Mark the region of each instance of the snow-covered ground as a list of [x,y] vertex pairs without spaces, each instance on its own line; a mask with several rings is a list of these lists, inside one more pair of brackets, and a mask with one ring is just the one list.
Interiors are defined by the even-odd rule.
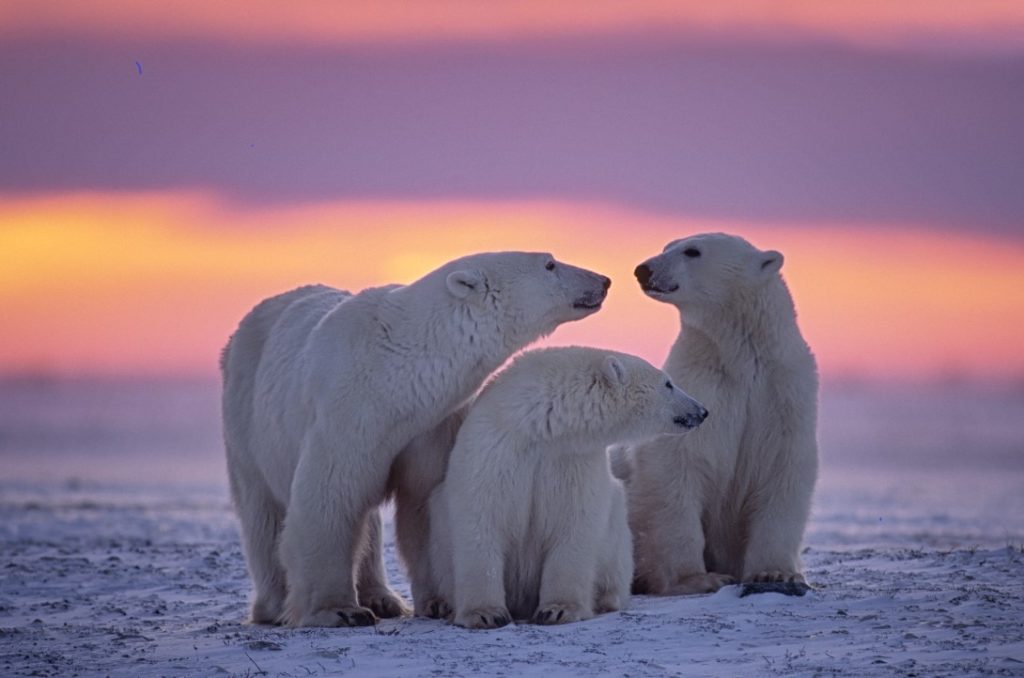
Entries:
[[[957,389],[913,393],[857,389],[826,392],[822,400],[823,470],[803,558],[815,591],[802,599],[766,594],[740,598],[737,586],[706,597],[636,598],[628,611],[562,627],[514,626],[494,631],[468,631],[429,619],[384,620],[376,628],[295,630],[244,625],[249,588],[217,447],[216,393],[206,385],[61,386],[21,384],[0,391],[0,675],[675,675],[1024,675],[1024,398],[1018,390],[964,393]],[[395,587],[408,596],[408,587],[389,539],[386,558]]]

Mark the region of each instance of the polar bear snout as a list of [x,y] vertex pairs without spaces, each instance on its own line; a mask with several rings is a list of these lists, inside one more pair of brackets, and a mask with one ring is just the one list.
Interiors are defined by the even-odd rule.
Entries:
[[708,410],[700,403],[682,392],[683,404],[682,411],[677,411],[672,421],[679,427],[689,430],[697,427],[706,420],[709,414]]
[[635,268],[634,273],[643,291],[653,295],[670,293],[678,290],[679,285],[671,280],[663,280],[664,276],[658,275],[655,271],[651,264],[652,260],[649,260],[640,264]]
[[677,425],[688,430],[695,428],[701,424],[707,417],[709,413],[705,408],[701,407],[699,411],[694,413],[675,417],[672,421]]
[[579,309],[598,309],[603,303],[607,295],[608,290],[611,285],[611,280],[606,276],[598,274],[591,274],[594,278],[594,284],[598,285],[600,289],[596,288],[587,289],[573,300],[573,307]]
[[596,309],[600,307],[606,297],[606,292],[603,291],[599,292],[588,292],[576,298],[573,303],[573,307],[579,309]]

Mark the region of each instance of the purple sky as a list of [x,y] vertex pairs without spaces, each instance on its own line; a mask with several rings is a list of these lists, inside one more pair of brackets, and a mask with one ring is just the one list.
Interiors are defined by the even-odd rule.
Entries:
[[5,40],[0,49],[0,196],[35,191],[212,188],[245,203],[345,198],[559,198],[606,201],[681,216],[816,223],[853,221],[977,228],[1024,237],[1024,56],[884,53],[820,43],[786,44],[639,33],[615,37],[535,39],[493,43],[373,44],[347,47],[65,38]]

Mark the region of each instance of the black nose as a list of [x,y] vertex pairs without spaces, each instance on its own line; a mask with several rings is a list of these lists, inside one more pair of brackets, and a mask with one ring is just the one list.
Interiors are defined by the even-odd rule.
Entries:
[[707,409],[703,407],[701,407],[698,415],[699,419],[702,423],[709,415],[709,413]]
[[603,278],[603,288],[606,292],[609,289],[612,283],[611,279],[607,277],[602,276]]
[[648,283],[652,274],[652,271],[648,265],[644,264],[640,264],[635,268],[634,273],[637,279],[642,286],[646,286]]

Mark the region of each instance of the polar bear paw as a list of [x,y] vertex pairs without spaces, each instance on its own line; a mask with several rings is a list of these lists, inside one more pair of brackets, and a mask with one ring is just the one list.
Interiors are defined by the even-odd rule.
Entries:
[[387,589],[383,589],[360,595],[360,604],[369,609],[379,618],[392,618],[411,615],[411,609],[401,597]]
[[765,570],[757,573],[745,580],[740,594],[742,598],[748,595],[763,593],[779,593],[790,596],[803,596],[814,589],[807,584],[803,575],[797,572],[774,570]]
[[541,607],[536,611],[533,617],[533,622],[539,624],[546,625],[550,625],[570,623],[580,621],[590,617],[580,605],[573,603],[552,603]]
[[605,592],[598,595],[595,604],[595,614],[601,614],[618,611],[623,607],[621,598],[618,594],[610,592]]
[[469,610],[456,616],[454,623],[468,629],[491,629],[503,627],[511,623],[512,619],[510,614],[504,606],[488,606]]
[[689,575],[679,578],[675,584],[668,590],[669,595],[686,595],[714,593],[724,586],[736,583],[735,578],[729,575],[710,572]]
[[270,599],[269,598],[257,597],[252,606],[249,623],[254,624],[278,625],[282,623],[284,605],[282,600],[278,598]]
[[745,581],[759,583],[775,582],[782,583],[806,584],[804,576],[800,573],[780,570],[764,570],[756,573],[752,576],[745,578]]
[[324,609],[304,615],[291,615],[292,626],[301,627],[346,627],[369,626],[376,624],[377,618],[370,609],[357,606],[345,606],[336,608]]
[[449,617],[452,613],[452,608],[445,600],[439,597],[428,598],[422,606],[422,610],[419,616],[436,619],[444,619]]

